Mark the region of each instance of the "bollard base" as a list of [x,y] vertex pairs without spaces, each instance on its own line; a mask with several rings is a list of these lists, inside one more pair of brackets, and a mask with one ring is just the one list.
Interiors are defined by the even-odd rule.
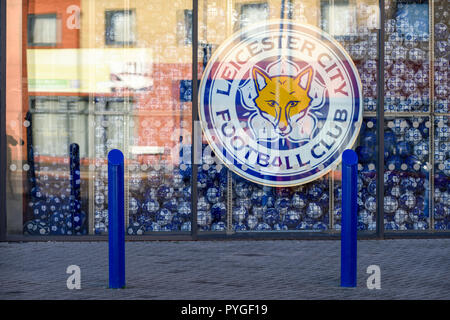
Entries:
[[342,282],[340,286],[342,287],[349,288],[356,288],[357,287],[355,283],[354,285],[352,284],[342,284]]
[[120,283],[122,282],[117,283],[117,282],[115,283],[110,283],[108,288],[111,289],[124,289],[126,286],[125,282]]

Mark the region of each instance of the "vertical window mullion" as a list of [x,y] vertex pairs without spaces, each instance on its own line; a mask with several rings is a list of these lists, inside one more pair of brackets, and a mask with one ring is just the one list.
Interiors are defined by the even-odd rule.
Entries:
[[191,187],[191,235],[193,240],[196,240],[198,235],[197,220],[197,200],[198,196],[197,187],[197,176],[198,168],[195,160],[197,152],[196,153],[196,148],[201,148],[201,146],[196,146],[197,139],[194,134],[201,134],[201,132],[196,132],[196,123],[198,120],[198,51],[198,0],[193,0],[192,25],[192,128],[191,151],[191,164],[192,168]]
[[385,33],[384,29],[385,21],[385,0],[379,0],[379,9],[380,13],[379,22],[380,20],[378,38],[378,64],[377,83],[378,87],[377,89],[378,93],[377,116],[377,144],[378,148],[377,169],[377,201],[376,222],[377,220],[376,233],[378,238],[384,238],[384,64],[385,54],[384,49]]
[[6,223],[7,219],[6,216],[7,212],[6,207],[6,173],[7,161],[6,152],[7,148],[6,141],[6,97],[5,93],[6,85],[6,1],[1,1],[0,4],[0,169],[0,212],[2,213],[0,216],[0,241],[6,240]]

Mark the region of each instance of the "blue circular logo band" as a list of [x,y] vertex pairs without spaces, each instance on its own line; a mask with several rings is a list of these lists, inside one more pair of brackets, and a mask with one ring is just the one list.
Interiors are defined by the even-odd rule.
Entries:
[[234,34],[217,49],[204,71],[199,90],[199,114],[204,135],[217,157],[234,172],[251,181],[270,186],[292,186],[306,183],[321,177],[337,166],[344,150],[352,147],[358,135],[362,120],[362,109],[361,84],[357,70],[348,54],[331,36],[312,26],[296,24],[286,20],[277,20],[253,26]]

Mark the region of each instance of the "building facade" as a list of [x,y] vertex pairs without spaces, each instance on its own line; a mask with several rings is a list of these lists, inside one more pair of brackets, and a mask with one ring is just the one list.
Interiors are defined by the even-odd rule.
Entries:
[[346,53],[359,74],[363,114],[361,127],[353,148],[358,155],[358,228],[360,236],[370,238],[422,236],[443,237],[450,235],[450,201],[449,64],[450,19],[448,0],[234,0],[156,1],[120,0],[8,0],[2,8],[1,100],[2,127],[1,234],[3,239],[37,240],[58,239],[105,239],[108,231],[108,197],[107,154],[112,149],[119,149],[125,154],[125,213],[126,235],[130,239],[271,238],[331,238],[340,236],[341,204],[341,169],[339,164],[319,178],[305,184],[286,187],[262,185],[244,178],[219,160],[199,125],[199,83],[218,49],[234,35],[262,23],[277,20],[312,26],[333,38]]

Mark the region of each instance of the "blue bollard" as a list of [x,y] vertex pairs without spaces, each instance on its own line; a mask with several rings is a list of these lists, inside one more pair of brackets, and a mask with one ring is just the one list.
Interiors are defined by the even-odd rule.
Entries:
[[81,197],[80,193],[81,181],[80,165],[79,146],[76,142],[69,145],[69,156],[70,162],[69,166],[70,170],[70,188],[71,192],[69,197],[71,224],[70,231],[75,235],[75,228],[74,217],[80,217],[81,211]]
[[357,281],[357,213],[358,209],[357,204],[357,167],[358,159],[357,154],[352,150],[348,149],[343,152],[342,159],[342,200],[341,243],[341,287],[356,287]]
[[123,288],[125,285],[125,245],[124,210],[124,157],[122,152],[117,149],[113,149],[108,154],[108,216],[109,224],[108,228],[109,244],[109,288]]
[[80,171],[80,165],[79,146],[76,142],[69,145],[70,171],[70,178],[71,196],[73,200],[80,200],[80,178],[81,180]]

